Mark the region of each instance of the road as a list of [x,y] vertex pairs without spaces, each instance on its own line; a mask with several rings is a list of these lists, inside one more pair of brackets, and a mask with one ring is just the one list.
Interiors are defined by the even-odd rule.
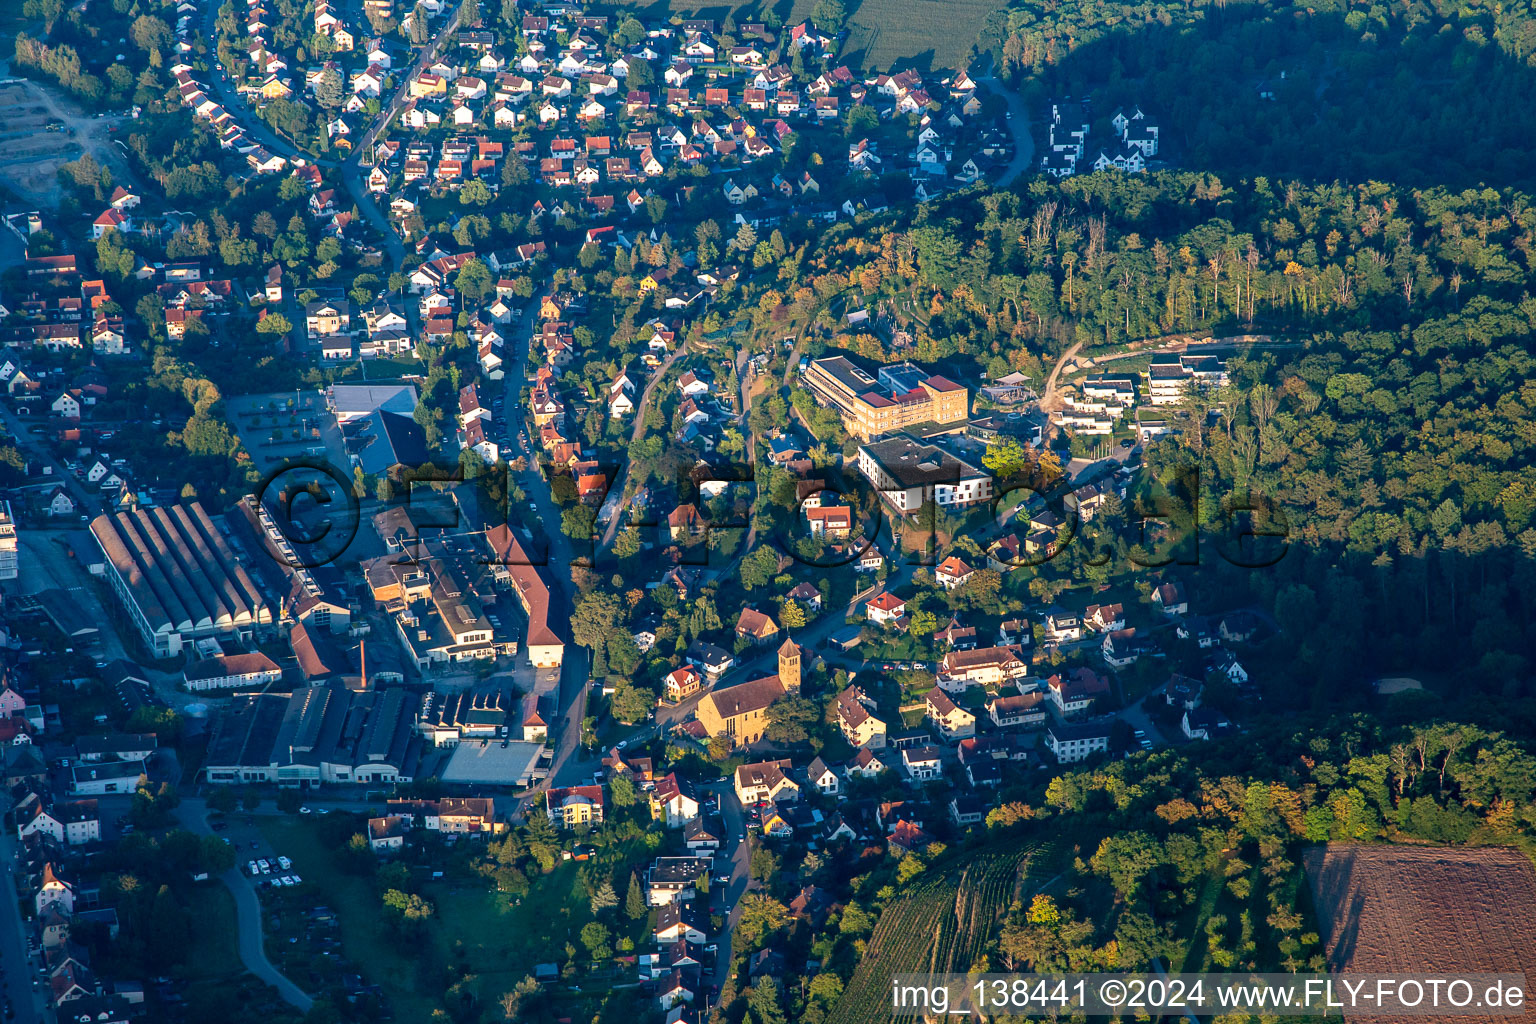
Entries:
[[[646,411],[656,389],[675,363],[685,353],[686,343],[679,341],[678,345],[658,367],[642,392],[641,397],[634,410],[635,422],[631,437],[631,444],[639,440],[645,432]],[[611,546],[625,517],[616,510],[609,523],[601,540],[601,548],[605,550]],[[610,487],[610,492],[623,493],[623,488],[627,487],[630,462],[626,459],[617,477]]]
[[[438,59],[449,37],[458,27],[463,10],[462,2],[443,23],[408,71],[402,69],[397,78],[400,84],[390,101],[373,120],[358,141],[348,158],[341,164],[340,175],[344,187],[362,214],[383,237],[388,253],[388,269],[392,271],[402,269],[405,253],[403,242],[386,215],[379,209],[374,195],[367,190],[360,164],[365,157],[369,156],[378,137],[394,118],[407,100],[410,82],[425,68]],[[414,305],[408,304],[408,319],[415,323]]]
[[[532,791],[536,793],[548,787],[572,785],[590,779],[601,759],[581,757],[581,730],[589,684],[589,651],[573,643],[568,633],[575,598],[571,567],[579,562],[571,540],[560,530],[561,512],[541,471],[531,438],[517,446],[527,463],[524,472],[512,474],[534,507],[537,521],[526,524],[531,533],[548,541],[547,561],[543,575],[551,590],[550,623],[565,623],[566,642],[558,691],[559,720],[553,726],[558,735],[548,777]],[[508,421],[507,432],[513,435],[525,429],[520,390],[528,383],[527,373],[537,301],[529,301],[508,328],[509,350],[503,364],[503,415]],[[540,553],[530,550],[530,557],[537,559]],[[590,553],[581,555],[584,562]]]
[[40,414],[26,417],[19,417],[8,407],[0,404],[0,420],[14,439],[18,447],[32,459],[51,469],[52,473],[64,487],[76,504],[78,514],[97,515],[101,510],[100,495],[92,493],[47,450],[27,428],[33,425],[39,425],[51,430],[58,422]]
[[26,895],[18,892],[12,866],[14,862],[14,838],[7,833],[0,844],[0,905],[0,962],[4,968],[4,976],[0,983],[6,1006],[16,1008],[10,1024],[33,1024],[43,1019],[40,1009],[42,998],[41,990],[32,988],[32,979],[39,977],[29,954],[29,934],[20,915],[19,899]]
[[[204,83],[224,108],[236,117],[243,131],[270,151],[291,161],[300,161],[326,167],[337,166],[333,161],[318,159],[298,149],[293,143],[279,135],[257,116],[254,110],[238,92],[228,78],[226,70],[214,55],[209,60],[210,70]],[[207,0],[204,13],[203,34],[210,47],[216,47],[218,36],[216,25],[220,3],[215,0]]]
[[424,47],[418,59],[409,70],[402,69],[396,76],[399,86],[387,106],[381,105],[381,111],[360,138],[349,161],[355,163],[360,155],[369,151],[380,133],[396,115],[407,100],[410,82],[423,70],[438,59],[448,38],[457,28],[463,12],[462,2],[439,28],[435,35]]
[[[256,891],[237,865],[221,875],[221,880],[233,895],[237,916],[238,950],[241,961],[252,975],[274,987],[283,1000],[303,1013],[307,1013],[315,1001],[272,965],[265,953],[261,906]],[[207,820],[207,807],[202,799],[185,796],[175,811],[181,824],[189,830],[205,836],[215,835]]]
[[1039,402],[1040,408],[1047,413],[1057,411],[1062,403],[1056,393],[1056,386],[1059,376],[1068,362],[1080,351],[1085,342],[1077,341],[1061,355],[1053,366],[1047,378],[1044,392]]
[[717,989],[722,988],[730,973],[732,933],[739,919],[741,900],[747,889],[752,839],[747,834],[745,814],[729,779],[723,779],[709,787],[719,795],[719,806],[724,828],[724,841],[732,859],[731,882],[726,887],[721,904],[722,908],[729,907],[725,927],[716,940],[717,948],[712,983]]
[[995,181],[995,188],[1006,188],[1031,168],[1033,161],[1034,147],[1026,108],[1018,92],[1000,83],[990,75],[975,80],[989,91],[1003,98],[1008,108],[1008,116],[1005,122],[1012,136],[1014,152],[1012,159]]

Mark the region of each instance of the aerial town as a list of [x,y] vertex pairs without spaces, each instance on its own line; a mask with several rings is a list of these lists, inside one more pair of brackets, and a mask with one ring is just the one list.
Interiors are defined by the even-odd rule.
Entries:
[[[1051,47],[1083,27],[997,8],[980,35],[876,65],[874,56],[946,29],[908,0],[708,9],[500,0],[29,0],[0,27],[10,77],[0,81],[0,767],[9,801],[0,835],[0,1008],[7,1022],[768,1024],[889,1021],[888,979],[902,971],[1395,972],[1415,920],[1440,931],[1422,950],[1487,948],[1453,969],[1536,972],[1535,639],[1522,631],[1536,554],[1529,356],[1509,335],[1525,259],[1494,252],[1525,201],[1408,197],[1392,181],[1349,186],[1252,175],[1138,57],[1123,75]],[[1231,89],[1255,110],[1288,111],[1307,75],[1277,58]]]

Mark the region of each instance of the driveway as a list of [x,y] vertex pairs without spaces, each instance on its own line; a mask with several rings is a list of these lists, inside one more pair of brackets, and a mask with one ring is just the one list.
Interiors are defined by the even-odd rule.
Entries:
[[21,919],[15,877],[12,869],[15,842],[8,833],[0,843],[0,895],[4,896],[0,910],[0,962],[5,968],[0,984],[6,1004],[16,1009],[12,1024],[32,1024],[43,1019],[40,1010],[43,1001],[41,990],[31,988],[32,979],[39,977],[29,952],[27,936],[31,934]]
[[[237,854],[237,865],[220,877],[234,898],[237,916],[238,950],[241,961],[251,974],[275,988],[283,1000],[303,1013],[307,1013],[315,1001],[272,965],[265,954],[262,911],[257,893],[239,867],[243,862]],[[183,798],[176,811],[178,819],[185,828],[202,835],[216,835],[207,820],[207,810],[203,799]]]

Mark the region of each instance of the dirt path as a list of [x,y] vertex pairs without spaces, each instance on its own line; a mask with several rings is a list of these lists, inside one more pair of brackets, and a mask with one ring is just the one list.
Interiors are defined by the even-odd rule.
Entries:
[[[0,181],[28,202],[43,206],[56,206],[63,194],[56,175],[60,166],[87,152],[110,171],[115,182],[131,188],[138,184],[118,146],[111,128],[131,120],[122,115],[96,117],[86,113],[51,87],[29,80],[13,79],[0,86]],[[63,128],[52,133],[45,129],[50,119],[61,123]]]
[[1068,361],[1075,357],[1085,343],[1079,342],[1073,345],[1060,356],[1048,375],[1044,391],[1039,403],[1041,410],[1047,412],[1058,411],[1061,406],[1061,401],[1056,392],[1056,385],[1058,378]]

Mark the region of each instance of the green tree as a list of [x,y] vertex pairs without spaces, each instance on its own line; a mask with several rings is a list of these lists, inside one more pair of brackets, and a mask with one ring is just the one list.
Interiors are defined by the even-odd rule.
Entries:
[[644,720],[655,703],[655,695],[649,691],[635,685],[628,679],[621,679],[615,689],[610,707],[613,714],[621,723],[630,724]]
[[618,899],[611,881],[604,879],[591,894],[589,904],[593,914],[598,915],[603,911],[617,907]]
[[590,540],[594,537],[595,514],[589,506],[579,503],[562,511],[561,531],[574,540]]
[[809,738],[809,730],[821,717],[820,708],[810,699],[791,694],[774,702],[766,710],[768,722],[764,735],[775,742],[788,744],[801,743]]
[[255,329],[257,334],[265,336],[282,336],[291,332],[293,326],[282,312],[268,311],[264,317],[257,322]]
[[344,101],[344,84],[338,70],[329,67],[324,69],[315,81],[314,90],[315,100],[320,106],[329,110],[334,110],[340,107]]
[[786,1024],[787,1019],[782,1004],[782,999],[778,981],[770,976],[765,975],[758,978],[749,991],[746,998],[747,1008],[747,1018],[754,1024]]
[[636,792],[634,784],[628,775],[621,773],[615,775],[609,783],[610,798],[614,806],[622,808],[633,806],[636,801]]
[[472,257],[464,263],[455,279],[455,289],[473,303],[481,302],[494,288],[494,281],[487,267],[478,257]]
[[743,586],[750,590],[766,585],[777,575],[779,562],[778,554],[767,546],[760,546],[742,560],[738,573]]
[[463,185],[460,190],[459,201],[461,205],[483,207],[489,204],[494,198],[489,188],[482,179],[476,178]]
[[587,923],[581,930],[580,937],[582,944],[588,951],[593,960],[608,960],[612,955],[612,950],[610,945],[611,933],[605,925],[595,921]]
[[741,941],[743,950],[757,947],[761,939],[777,931],[788,922],[788,909],[777,900],[763,892],[749,892],[741,899],[736,935]]
[[626,896],[625,907],[626,915],[633,920],[639,920],[645,918],[648,914],[648,910],[644,895],[637,875],[631,873],[630,882]]

